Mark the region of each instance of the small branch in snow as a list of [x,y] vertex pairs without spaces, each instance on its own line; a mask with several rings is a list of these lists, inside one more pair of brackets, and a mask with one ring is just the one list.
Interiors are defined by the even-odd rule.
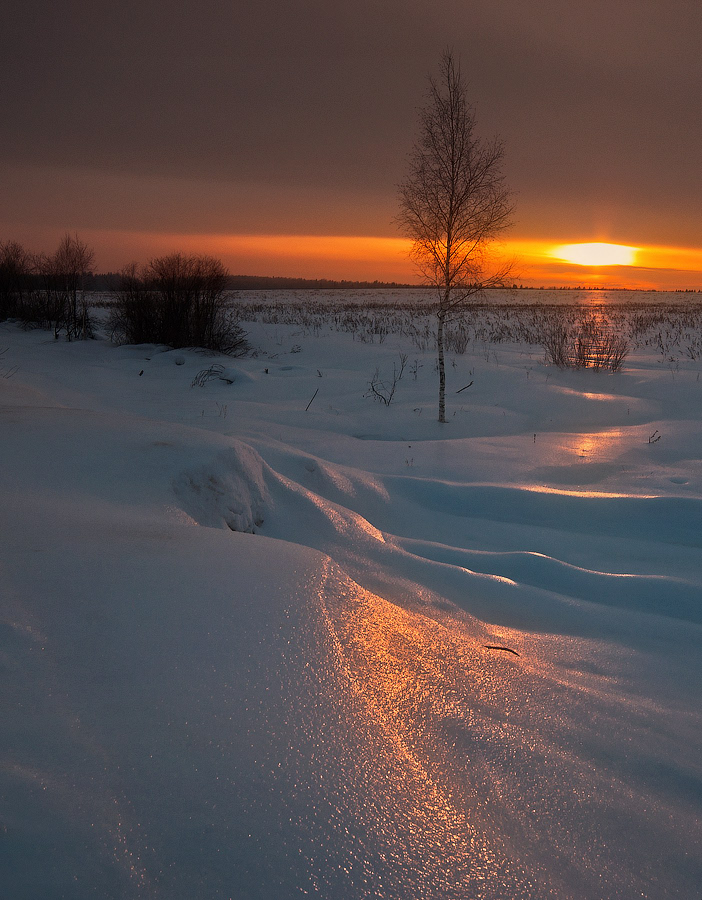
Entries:
[[319,387],[314,393],[305,410],[306,411],[308,411],[312,403],[317,395],[319,391]]
[[511,648],[505,646],[493,645],[483,645],[485,649],[498,651],[502,651],[510,653],[516,656],[521,656],[518,652]]

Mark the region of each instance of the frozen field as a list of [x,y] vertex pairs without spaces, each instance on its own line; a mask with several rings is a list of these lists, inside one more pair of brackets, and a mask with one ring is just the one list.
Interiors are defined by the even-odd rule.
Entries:
[[0,323],[0,897],[15,900],[114,898],[289,900],[309,895],[331,900],[635,900],[700,900],[702,889],[702,321],[698,295],[630,295],[607,311],[586,291],[596,319],[631,341],[622,372],[561,369],[545,364],[538,333],[559,314],[572,322],[582,314],[562,292],[531,291],[522,311],[507,294],[453,331],[447,359],[447,425],[437,423],[437,380],[431,321],[411,317],[417,295],[367,310],[376,295],[244,295],[244,325],[257,354],[239,360],[155,347],[56,341],[47,333]]

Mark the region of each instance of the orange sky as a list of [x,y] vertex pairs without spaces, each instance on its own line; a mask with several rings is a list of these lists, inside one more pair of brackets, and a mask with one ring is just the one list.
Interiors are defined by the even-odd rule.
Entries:
[[[78,235],[95,249],[98,271],[120,271],[129,261],[144,262],[152,257],[177,251],[218,256],[233,274],[420,283],[409,257],[409,240],[397,237],[326,235],[193,233],[100,228],[82,228]],[[550,239],[510,239],[501,245],[501,255],[514,261],[514,274],[510,282],[530,287],[595,286],[619,288],[669,290],[702,289],[702,248],[642,244],[635,246],[630,265],[582,265],[564,259],[558,247],[567,242],[555,235]],[[52,250],[67,230],[56,227],[5,228],[0,220],[0,232],[5,231],[32,249]],[[568,244],[575,243],[570,230]],[[579,243],[588,242],[584,236]]]
[[[242,274],[418,283],[417,275],[408,256],[409,242],[402,238],[316,235],[207,234],[159,233],[97,229],[82,231],[80,236],[94,247],[102,270],[120,270],[127,260],[141,261],[175,251],[212,254],[220,258],[232,273]],[[554,240],[512,240],[504,242],[501,248],[503,255],[515,261],[513,282],[527,286],[604,286],[621,288],[669,290],[702,288],[702,249],[677,247],[641,246],[635,248],[631,265],[582,265],[559,258],[561,241]],[[44,234],[49,247],[58,241],[60,232]]]
[[508,246],[518,261],[517,268],[521,275],[517,281],[529,286],[595,286],[640,289],[674,290],[685,289],[702,289],[702,249],[643,245],[636,247],[631,264],[598,266],[573,263],[561,257],[558,249],[561,242],[555,241],[512,241]]
[[[412,282],[417,279],[393,220],[428,83],[447,44],[459,59],[481,139],[503,138],[505,183],[514,191],[515,221],[505,252],[518,260],[515,280],[529,286],[582,284],[666,288],[702,288],[702,180],[699,176],[702,129],[697,86],[702,80],[699,3],[625,0],[565,4],[560,0],[479,0],[451,4],[448,16],[424,0],[388,0],[358,4],[227,0],[210,4],[179,4],[176,16],[167,0],[111,4],[34,0],[15,5],[0,31],[0,71],[4,88],[0,135],[0,241],[18,240],[30,251],[52,253],[65,232],[76,233],[94,247],[97,271],[115,270],[173,250],[219,255],[232,273]],[[582,266],[549,254],[559,244],[598,241],[639,248],[631,265]]]

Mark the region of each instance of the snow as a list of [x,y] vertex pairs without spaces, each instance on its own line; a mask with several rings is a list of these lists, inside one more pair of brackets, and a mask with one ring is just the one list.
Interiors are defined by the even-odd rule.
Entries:
[[[465,355],[449,356],[448,425],[438,424],[434,354],[396,333],[374,341],[334,329],[263,321],[244,322],[259,355],[233,360],[151,346],[115,347],[105,340],[69,343],[0,323],[0,689],[3,723],[0,741],[0,896],[11,898],[294,898],[565,898],[695,898],[702,884],[702,404],[701,359],[679,353],[674,364],[653,345],[635,348],[621,373],[557,370],[533,344],[471,342]],[[409,362],[389,407],[365,395],[376,368],[387,380],[404,352]],[[218,362],[224,375],[193,387],[197,373]]]

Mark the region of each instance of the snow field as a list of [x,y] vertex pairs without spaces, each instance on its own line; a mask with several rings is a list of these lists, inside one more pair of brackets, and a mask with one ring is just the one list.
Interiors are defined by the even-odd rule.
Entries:
[[[702,881],[701,659],[702,391],[699,361],[680,354],[674,367],[653,345],[638,347],[620,373],[554,370],[532,344],[470,344],[465,355],[449,356],[449,425],[437,424],[434,355],[396,334],[373,344],[333,330],[259,321],[244,323],[259,357],[229,360],[158,348],[55,342],[46,334],[0,324],[1,366],[20,368],[0,383],[1,576],[0,654],[4,728],[0,753],[1,819],[7,897],[297,897],[303,891],[334,898],[669,898],[693,896]],[[389,407],[364,396],[376,368],[388,378],[401,352],[409,362]],[[191,387],[195,375],[217,361],[228,376]]]

